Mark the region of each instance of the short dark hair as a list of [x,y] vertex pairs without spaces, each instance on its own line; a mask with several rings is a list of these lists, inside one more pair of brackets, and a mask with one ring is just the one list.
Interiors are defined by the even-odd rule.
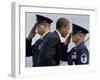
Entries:
[[64,18],[59,18],[56,23],[56,29],[60,29],[61,27],[65,25],[68,26],[69,24],[70,23],[68,19]]

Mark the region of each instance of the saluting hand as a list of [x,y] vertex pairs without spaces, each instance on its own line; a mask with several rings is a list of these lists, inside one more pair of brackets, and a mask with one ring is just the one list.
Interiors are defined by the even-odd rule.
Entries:
[[36,32],[36,30],[37,24],[35,24],[32,28],[28,35],[28,38],[26,39],[31,39],[35,36]]
[[65,45],[70,43],[71,39],[71,33],[70,33],[65,42]]

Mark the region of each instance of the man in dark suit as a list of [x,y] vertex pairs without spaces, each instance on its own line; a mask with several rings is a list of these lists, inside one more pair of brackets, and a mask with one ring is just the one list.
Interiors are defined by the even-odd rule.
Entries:
[[84,40],[87,33],[89,33],[88,30],[85,29],[85,28],[78,26],[80,25],[73,24],[72,36],[72,40],[76,45],[74,48],[73,47],[69,53],[68,61],[68,65],[74,65],[72,64],[77,65],[89,64],[89,52],[87,48],[84,43]]
[[64,40],[62,39],[65,38],[69,32],[69,21],[68,20],[64,18],[60,18],[60,20],[59,18],[56,24],[56,31],[55,31],[51,34],[47,36],[45,41],[44,42],[42,48],[41,46],[41,50],[39,54],[38,62],[38,66],[56,66],[60,64],[60,60],[62,60],[66,61],[67,59],[66,54],[67,56],[66,52],[67,54],[68,43],[64,44],[60,43]]
[[[26,57],[32,56],[33,62],[33,66],[38,66],[38,61],[39,53],[43,52],[42,51],[42,49],[41,49],[44,44],[45,43],[47,38],[45,37],[47,37],[52,33],[49,32],[50,26],[53,21],[50,19],[46,17],[40,15],[36,15],[37,21],[37,22],[30,32],[27,38],[26,39]],[[41,35],[41,38],[36,41],[34,45],[31,45],[32,41],[32,39],[35,35],[36,34],[36,30],[37,28],[37,33]]]

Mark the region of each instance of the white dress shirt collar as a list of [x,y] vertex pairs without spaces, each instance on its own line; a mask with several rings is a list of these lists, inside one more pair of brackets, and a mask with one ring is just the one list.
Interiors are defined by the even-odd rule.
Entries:
[[62,37],[58,30],[55,31],[58,33],[61,43],[64,43],[66,39]]

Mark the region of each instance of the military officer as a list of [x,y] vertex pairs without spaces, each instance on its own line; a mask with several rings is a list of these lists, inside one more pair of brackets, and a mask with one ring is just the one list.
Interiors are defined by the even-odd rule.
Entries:
[[[52,34],[49,32],[49,31],[51,23],[53,22],[50,18],[42,16],[43,15],[36,15],[37,21],[37,22],[30,32],[27,38],[26,39],[26,57],[32,56],[33,62],[33,66],[35,66],[33,67],[38,66],[38,61],[39,53],[42,52],[41,46],[42,47],[43,46],[47,39],[45,38],[49,36],[48,35]],[[37,33],[41,35],[41,38],[36,41],[34,45],[31,45],[32,41],[33,36],[34,37],[36,33],[36,29],[37,29]]]
[[74,65],[72,64],[77,65],[89,64],[89,52],[87,48],[84,43],[84,40],[87,33],[89,33],[89,31],[84,28],[79,26],[80,25],[73,24],[72,27],[73,25],[72,36],[72,40],[75,44],[76,46],[70,50],[72,51],[69,52],[68,61],[68,65]]

